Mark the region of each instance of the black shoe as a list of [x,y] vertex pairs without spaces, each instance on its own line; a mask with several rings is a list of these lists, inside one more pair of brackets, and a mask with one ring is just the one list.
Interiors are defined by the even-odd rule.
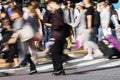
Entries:
[[73,49],[70,48],[66,48],[70,51]]
[[63,70],[59,70],[61,71],[57,71],[53,73],[52,74],[52,75],[57,76],[61,75],[65,75],[65,71]]
[[37,73],[37,70],[34,70],[30,71],[29,75],[31,75]]

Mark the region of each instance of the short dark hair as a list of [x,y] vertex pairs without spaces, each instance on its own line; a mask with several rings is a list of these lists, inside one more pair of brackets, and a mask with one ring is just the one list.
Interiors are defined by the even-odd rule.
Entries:
[[66,2],[66,1],[62,3],[67,6],[69,4]]
[[48,3],[48,4],[52,2],[60,3],[58,1],[54,0],[49,0]]

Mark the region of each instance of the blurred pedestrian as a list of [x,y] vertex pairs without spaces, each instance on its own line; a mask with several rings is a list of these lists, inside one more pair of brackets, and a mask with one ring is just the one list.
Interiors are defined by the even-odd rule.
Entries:
[[[14,29],[14,33],[11,38],[6,44],[12,44],[16,42],[17,39],[18,41],[17,40],[19,54],[22,54],[21,58],[22,56],[22,61],[21,59],[19,65],[20,65],[25,62],[31,63],[30,64],[30,74],[29,72],[30,75],[36,73],[37,73],[36,67],[34,63],[31,59],[31,56],[29,50],[29,43],[30,45],[29,40],[34,36],[31,36],[31,38],[27,36],[25,38],[21,36],[20,38],[21,31],[25,26],[24,25],[28,23],[23,19],[23,16],[22,9],[21,9],[17,7],[14,9],[13,10],[12,19],[14,20],[13,29]],[[26,33],[27,31],[25,32],[21,32],[26,34],[23,35],[29,35],[30,37],[31,33],[30,31],[28,31],[29,33]],[[27,25],[27,26],[31,27],[28,25]]]
[[54,71],[53,75],[57,76],[58,75],[65,75],[65,71],[64,71],[63,67],[62,63],[63,65],[63,58],[62,58],[64,55],[63,51],[64,49],[64,45],[65,39],[63,27],[64,27],[64,23],[63,12],[61,8],[60,7],[57,2],[53,1],[50,1],[48,4],[49,7],[51,12],[53,13],[52,19],[52,23],[51,24],[47,23],[45,23],[45,25],[50,26],[52,31],[52,38],[54,38],[54,43],[51,48],[50,51],[52,54],[52,58]]
[[110,24],[110,12],[107,8],[106,9],[107,5],[105,2],[101,2],[100,4],[99,2],[100,12],[101,10],[100,15],[101,24],[99,30],[99,31],[98,35],[99,33],[98,38],[98,39],[100,42],[103,38],[104,40],[104,37],[107,33],[108,35],[108,31],[110,35],[111,31]]
[[12,26],[10,22],[9,18],[5,18],[3,19],[2,20],[2,29],[3,27],[2,34],[2,42],[1,40],[2,50],[3,55],[2,58],[4,58],[0,60],[0,64],[2,62],[7,62],[12,63],[14,60],[14,66],[13,67],[17,65],[18,65],[18,55],[17,44],[16,43],[8,45],[4,45],[4,43],[6,43],[11,37],[13,33]]

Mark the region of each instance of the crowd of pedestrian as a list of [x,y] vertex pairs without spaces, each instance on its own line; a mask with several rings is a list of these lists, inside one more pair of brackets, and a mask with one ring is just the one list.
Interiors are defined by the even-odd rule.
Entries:
[[[97,57],[103,57],[104,53],[99,49],[98,42],[104,40],[107,35],[111,35],[117,39],[116,32],[119,32],[120,27],[119,22],[118,15],[114,8],[110,2],[110,0],[106,0],[99,3],[91,0],[83,0],[82,2],[76,3],[73,5],[70,0],[66,0],[65,2],[58,3],[57,1],[51,0],[45,0],[44,7],[41,7],[40,3],[35,0],[31,0],[33,1],[27,2],[26,1],[24,5],[19,5],[15,2],[11,2],[3,1],[5,2],[0,2],[0,46],[1,52],[0,50],[1,56],[0,63],[6,62],[10,62],[10,63],[14,62],[14,68],[20,67],[29,63],[30,63],[30,73],[28,74],[32,74],[37,73],[36,67],[37,61],[37,50],[42,51],[42,54],[49,55],[49,57],[51,57],[53,64],[54,71],[53,75],[65,75],[65,70],[64,72],[63,64],[69,56],[63,53],[65,48],[70,51],[71,49],[72,51],[72,45],[73,41],[75,41],[76,47],[76,49],[80,49],[82,47],[89,52],[88,53],[87,55],[83,57],[83,60],[92,60]],[[70,33],[64,27],[68,26],[73,29],[69,29]],[[69,33],[69,36],[65,34],[65,33]]]

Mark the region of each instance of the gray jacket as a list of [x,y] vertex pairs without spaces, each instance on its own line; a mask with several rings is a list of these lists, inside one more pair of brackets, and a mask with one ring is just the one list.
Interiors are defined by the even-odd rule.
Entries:
[[83,31],[84,30],[86,29],[86,21],[85,16],[86,10],[85,10],[81,12],[80,13],[75,22],[73,25],[73,28],[77,29],[76,30],[76,35],[81,34]]
[[[75,10],[71,9],[70,10],[70,15],[69,13],[69,9],[63,9],[64,17],[64,22],[70,24],[68,23],[74,23],[74,15],[73,11]],[[70,16],[70,17],[69,18],[69,16]],[[71,19],[71,22],[70,21]]]

